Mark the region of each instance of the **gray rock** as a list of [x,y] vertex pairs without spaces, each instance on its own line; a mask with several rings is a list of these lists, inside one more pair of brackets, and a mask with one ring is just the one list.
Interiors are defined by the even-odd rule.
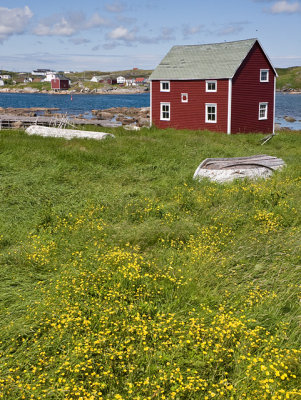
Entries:
[[290,116],[285,116],[284,119],[288,122],[295,122],[296,120],[296,119]]
[[35,93],[39,92],[39,90],[31,87],[25,87],[23,90],[26,92],[31,93]]
[[16,121],[12,123],[11,126],[13,129],[19,129],[23,128],[23,124],[22,121]]
[[147,118],[140,117],[138,120],[138,125],[141,126],[149,126],[150,122],[151,121]]
[[108,112],[104,111],[100,112],[96,114],[99,119],[105,120],[109,120],[113,118],[112,114]]

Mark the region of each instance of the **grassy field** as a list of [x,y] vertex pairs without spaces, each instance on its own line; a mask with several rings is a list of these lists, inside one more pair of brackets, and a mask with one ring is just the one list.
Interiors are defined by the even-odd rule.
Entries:
[[288,68],[277,68],[278,77],[276,82],[277,88],[277,89],[281,90],[294,89],[301,90],[301,67],[292,67]]
[[92,71],[74,72],[67,74],[68,78],[72,80],[73,81],[90,79],[94,76],[99,76],[103,75],[107,76],[109,75],[116,78],[121,75],[121,76],[142,77],[149,77],[153,70],[133,69],[131,70],[109,71],[106,72],[102,71]]
[[[20,131],[1,131],[0,136],[0,385],[0,398],[5,400],[34,399],[121,400],[196,399],[301,399],[300,348],[300,298],[301,132],[283,132],[261,147],[262,135],[227,135],[203,132],[145,129],[132,133],[119,128],[114,131],[116,138],[98,142],[91,140],[71,140],[31,137]],[[192,180],[194,171],[203,158],[256,155],[261,153],[282,157],[288,166],[267,180],[245,181],[222,184]]]

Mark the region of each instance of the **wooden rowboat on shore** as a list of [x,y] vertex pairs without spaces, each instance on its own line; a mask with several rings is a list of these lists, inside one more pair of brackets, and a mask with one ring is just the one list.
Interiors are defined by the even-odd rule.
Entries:
[[261,177],[265,178],[271,175],[274,171],[283,167],[286,163],[281,159],[276,157],[263,154],[264,155],[257,155],[246,157],[220,158],[208,158],[202,161],[196,170],[193,177],[195,179],[209,178],[211,180],[221,182],[231,181],[235,179],[251,178],[255,179]]

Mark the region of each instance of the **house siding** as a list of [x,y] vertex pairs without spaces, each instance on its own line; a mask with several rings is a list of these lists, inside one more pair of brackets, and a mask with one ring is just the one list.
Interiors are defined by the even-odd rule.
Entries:
[[[206,92],[206,80],[185,80],[181,81],[173,80],[170,81],[170,92],[160,92],[160,80],[152,80],[151,100],[152,118],[152,124],[159,128],[163,129],[171,127],[177,129],[206,130],[221,132],[227,132],[228,100],[228,79],[217,80],[217,92]],[[206,110],[205,108],[207,103],[212,104],[217,104],[217,123],[206,123]],[[170,121],[165,121],[160,120],[160,103],[170,103]],[[181,93],[188,93],[188,102],[181,102]]]
[[[272,133],[274,126],[274,84],[275,74],[269,62],[257,41],[235,75],[232,81],[231,133],[247,132],[253,132]],[[265,120],[258,120],[259,106],[261,102],[268,102],[268,118]],[[260,82],[260,69],[265,69],[269,70],[269,82]]]
[[51,88],[54,89],[68,89],[69,87],[69,81],[64,79],[60,79],[56,78],[58,79],[53,79],[51,82]]

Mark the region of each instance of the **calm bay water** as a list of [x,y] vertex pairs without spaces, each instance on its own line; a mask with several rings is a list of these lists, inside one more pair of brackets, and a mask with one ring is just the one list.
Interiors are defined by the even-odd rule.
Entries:
[[[288,127],[295,130],[301,130],[301,94],[296,94],[276,93],[276,101],[275,118],[275,122],[279,124],[284,127]],[[290,123],[284,120],[284,116],[291,116],[295,118],[297,122]]]
[[[59,108],[61,113],[65,113],[73,115],[84,114],[89,118],[93,109],[104,109],[114,107],[148,107],[150,103],[150,93],[117,95],[94,95],[84,94],[86,95],[76,94],[72,94],[72,101],[70,95],[64,95],[46,94],[38,93],[34,94],[18,93],[0,93],[0,106],[5,108],[10,107],[21,108],[38,107]],[[278,93],[276,95],[276,122],[283,126],[289,127],[292,129],[301,129],[301,95],[297,95]],[[283,117],[287,115],[294,117],[297,121],[293,123],[286,122]]]
[[150,102],[149,93],[122,95],[98,95],[80,94],[66,95],[50,94],[36,93],[32,94],[22,93],[0,93],[0,106],[5,108],[9,107],[22,108],[38,107],[55,108],[60,108],[59,112],[72,115],[85,114],[85,113],[90,114],[93,109],[104,109],[114,107],[148,107]]

